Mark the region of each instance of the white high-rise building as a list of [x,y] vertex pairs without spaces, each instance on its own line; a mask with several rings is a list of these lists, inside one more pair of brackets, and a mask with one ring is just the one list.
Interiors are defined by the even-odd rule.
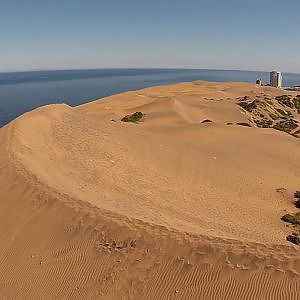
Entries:
[[270,85],[274,87],[280,87],[278,88],[282,87],[282,83],[283,79],[282,77],[282,73],[277,71],[272,71],[270,74]]

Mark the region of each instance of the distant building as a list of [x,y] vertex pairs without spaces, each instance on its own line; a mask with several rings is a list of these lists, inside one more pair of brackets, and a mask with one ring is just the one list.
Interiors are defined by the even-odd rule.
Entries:
[[282,73],[277,71],[272,71],[270,74],[270,85],[274,87],[278,87],[281,88],[282,86],[283,77],[282,79]]

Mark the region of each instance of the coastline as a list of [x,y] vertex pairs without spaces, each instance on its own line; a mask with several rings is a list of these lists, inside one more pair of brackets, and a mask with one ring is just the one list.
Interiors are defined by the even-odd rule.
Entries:
[[[223,82],[232,81],[254,82],[258,78],[262,78],[264,82],[268,82],[270,74],[262,72],[255,72],[224,70],[203,70],[199,69],[191,70],[142,70],[138,69],[138,75],[129,70],[107,69],[109,70],[92,70],[92,74],[87,70],[62,71],[18,73],[4,74],[0,74],[0,126],[6,124],[25,112],[30,111],[40,106],[57,103],[66,103],[71,106],[75,106],[81,104],[131,90],[136,90],[152,86],[163,85],[188,81],[203,80]],[[291,86],[300,84],[300,74],[285,74],[285,84]]]

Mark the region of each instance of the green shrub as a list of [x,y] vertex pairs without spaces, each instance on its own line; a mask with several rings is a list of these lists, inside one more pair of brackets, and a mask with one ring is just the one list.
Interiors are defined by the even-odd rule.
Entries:
[[144,116],[145,115],[141,112],[136,112],[130,115],[127,115],[120,120],[123,122],[129,122],[136,123],[141,120]]

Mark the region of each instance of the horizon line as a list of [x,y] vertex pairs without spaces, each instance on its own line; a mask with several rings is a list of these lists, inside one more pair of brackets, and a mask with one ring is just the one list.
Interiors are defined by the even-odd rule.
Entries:
[[[222,71],[231,71],[250,72],[254,72],[269,73],[273,71],[279,71],[273,69],[269,71],[263,70],[258,70],[240,69],[230,68],[226,69],[218,68],[202,68],[180,67],[97,67],[95,68],[68,68],[46,69],[32,69],[4,71],[0,71],[0,74],[26,73],[29,72],[44,72],[67,71],[86,71],[109,70],[193,70]],[[300,74],[300,71],[299,73],[295,72],[284,71],[280,71],[281,73],[292,74]]]

